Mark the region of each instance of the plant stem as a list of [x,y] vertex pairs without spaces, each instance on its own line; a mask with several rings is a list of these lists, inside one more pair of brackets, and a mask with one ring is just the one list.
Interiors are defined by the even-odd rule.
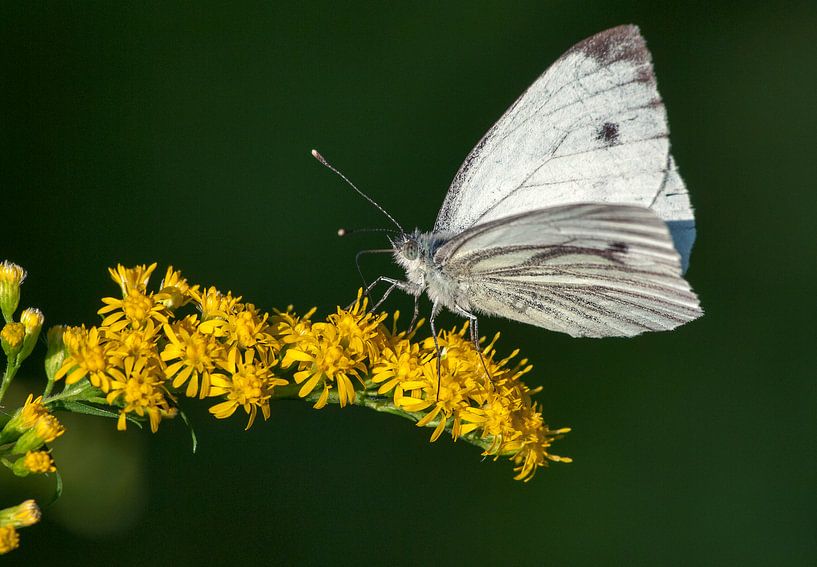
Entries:
[[0,403],[2,401],[7,389],[12,381],[19,367],[17,364],[13,363],[10,358],[7,362],[6,368],[3,376],[2,383],[0,386]]

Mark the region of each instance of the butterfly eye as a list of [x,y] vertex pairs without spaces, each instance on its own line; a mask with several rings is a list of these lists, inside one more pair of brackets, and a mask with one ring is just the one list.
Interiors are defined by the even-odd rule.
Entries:
[[402,251],[405,257],[409,260],[414,260],[418,258],[419,254],[418,246],[416,242],[412,240],[407,240],[403,246],[403,250]]

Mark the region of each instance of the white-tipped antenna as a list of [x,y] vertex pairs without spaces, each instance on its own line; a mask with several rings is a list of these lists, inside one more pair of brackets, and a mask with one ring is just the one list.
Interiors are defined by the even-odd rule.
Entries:
[[[342,179],[360,195],[387,217],[399,230],[402,234],[405,232],[400,224],[382,207],[370,197],[359,189],[343,174],[328,162],[326,160],[317,150],[313,149],[311,152],[312,156],[316,159],[323,165],[339,176]],[[340,232],[339,230],[339,236],[343,236]]]

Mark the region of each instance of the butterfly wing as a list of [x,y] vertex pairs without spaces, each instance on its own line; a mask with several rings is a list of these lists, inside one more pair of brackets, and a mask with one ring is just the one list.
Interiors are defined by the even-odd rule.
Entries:
[[698,298],[681,275],[680,259],[665,223],[648,208],[623,205],[573,204],[532,211],[478,225],[467,230],[448,241],[434,252],[434,262],[446,280],[457,282],[457,288],[464,291],[456,300],[461,308],[520,321],[576,336],[598,337],[613,336],[633,336],[645,331],[669,330],[703,315]]
[[637,27],[630,25],[604,31],[577,44],[562,56],[513,104],[470,153],[453,180],[435,224],[434,233],[456,234],[472,226],[510,215],[554,205],[582,202],[620,203],[649,207],[670,226],[685,269],[694,239],[694,219],[687,191],[670,154],[666,111],[656,87],[650,54]]

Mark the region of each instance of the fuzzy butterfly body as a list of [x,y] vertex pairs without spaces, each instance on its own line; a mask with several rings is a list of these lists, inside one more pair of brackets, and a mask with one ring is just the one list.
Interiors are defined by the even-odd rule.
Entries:
[[471,320],[474,339],[478,314],[504,317],[579,337],[633,336],[643,332],[672,329],[703,315],[698,299],[684,278],[695,236],[695,223],[689,196],[671,155],[665,107],[657,90],[650,54],[636,25],[608,29],[573,46],[530,86],[475,146],[453,179],[432,232],[402,233],[392,240],[394,260],[406,270],[407,282],[383,277],[377,279],[391,284],[384,297],[397,287],[419,298],[425,292],[433,302],[430,324],[434,332],[434,316],[444,307]]

